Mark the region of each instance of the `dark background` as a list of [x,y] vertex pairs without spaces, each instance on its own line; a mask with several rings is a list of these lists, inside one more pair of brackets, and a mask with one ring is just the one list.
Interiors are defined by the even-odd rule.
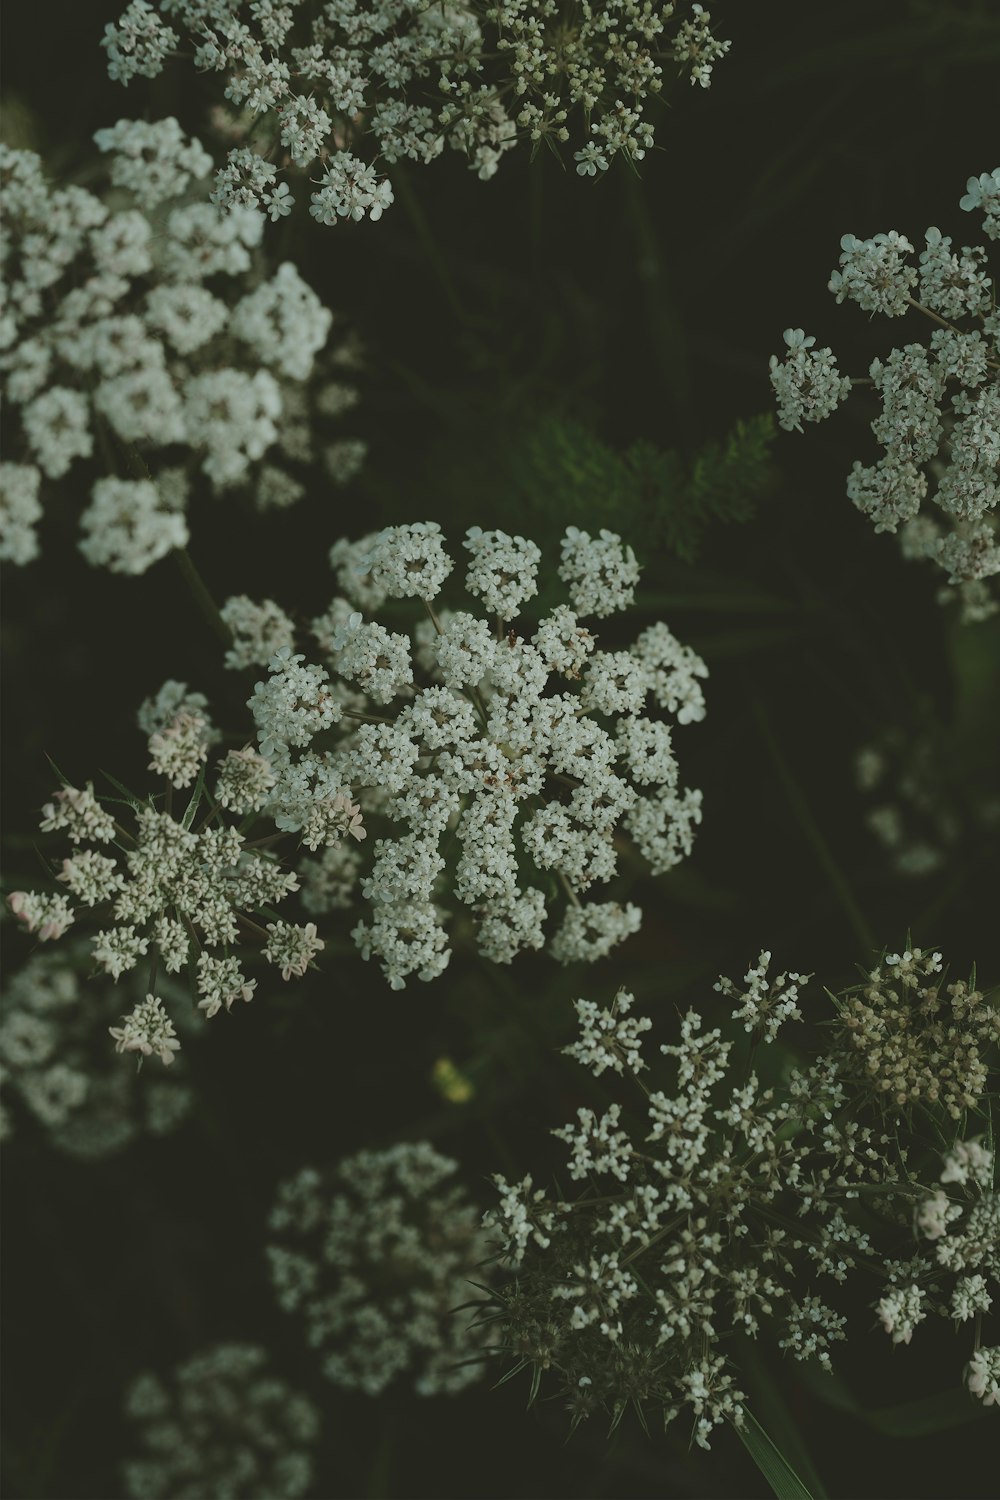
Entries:
[[[360,1147],[425,1136],[459,1159],[485,1207],[491,1170],[544,1175],[549,1129],[574,1108],[572,1067],[552,1050],[570,1037],[572,995],[600,996],[627,982],[661,1018],[689,998],[707,1004],[718,972],[740,973],[761,946],[834,987],[872,957],[815,851],[817,827],[879,945],[937,944],[960,974],[976,960],[984,983],[1000,976],[996,859],[977,820],[978,798],[996,789],[998,620],[962,631],[936,605],[933,571],[902,562],[892,538],[875,536],[842,493],[852,459],[873,452],[859,397],[826,425],[776,441],[774,479],[753,523],[712,531],[695,568],[643,552],[645,587],[688,599],[667,621],[709,661],[708,719],[676,737],[686,779],[705,790],[705,818],[693,860],[673,877],[639,884],[645,929],[611,961],[580,974],[527,958],[502,973],[456,956],[442,981],[393,994],[356,956],[328,954],[320,975],[216,1024],[191,1060],[199,1085],[195,1116],[174,1136],[89,1167],[61,1158],[25,1127],[6,1159],[6,1494],[25,1498],[118,1495],[122,1388],[140,1368],[163,1368],[220,1339],[259,1340],[325,1413],[318,1496],[729,1496],[767,1493],[736,1440],[721,1433],[711,1456],[688,1456],[683,1432],[649,1442],[626,1424],[609,1448],[595,1426],[568,1442],[558,1402],[525,1413],[526,1384],[444,1400],[345,1398],[321,1380],[273,1303],[260,1254],[261,1228],[279,1178],[305,1161],[323,1164]],[[322,484],[290,513],[258,519],[237,500],[206,501],[192,513],[192,554],[214,595],[270,596],[305,619],[331,595],[328,543],[393,520],[438,519],[455,544],[467,524],[522,529],[554,554],[557,534],[541,484],[513,514],[504,480],[540,417],[574,416],[615,446],[643,437],[688,456],[771,403],[766,361],[789,324],[817,334],[854,374],[901,337],[825,291],[842,234],[897,229],[919,244],[927,224],[975,242],[979,221],[957,209],[966,178],[996,165],[1000,10],[995,4],[845,3],[829,8],[768,1],[712,7],[718,32],[734,41],[710,91],[678,87],[657,119],[658,143],[637,181],[619,165],[598,183],[519,150],[483,185],[457,159],[392,174],[398,200],[378,225],[315,227],[301,199],[292,221],[268,233],[368,348],[352,429],[370,442],[369,465],[347,493]],[[170,675],[235,708],[242,695],[169,559],[136,581],[89,569],[74,549],[76,502],[43,524],[43,560],[4,578],[7,886],[32,880],[37,809],[52,789],[46,753],[77,783],[104,769],[141,784],[145,746],[133,726],[136,705]],[[7,5],[3,67],[7,134],[66,177],[93,167],[92,131],[121,117],[175,115],[202,139],[211,87],[179,64],[154,83],[108,84],[98,43],[111,0],[32,5]],[[987,1422],[905,1441],[885,1438],[819,1402],[792,1362],[772,1370],[831,1495],[988,1496]],[[921,881],[894,876],[865,826],[851,771],[855,749],[888,726],[935,727],[965,823],[946,868]],[[928,1336],[903,1351],[866,1326],[863,1302],[841,1365],[861,1404],[880,1407],[957,1383],[967,1340]],[[475,1073],[478,1095],[462,1109],[441,1102],[429,1074],[443,1053]],[[20,964],[28,945],[7,929],[7,964]]]

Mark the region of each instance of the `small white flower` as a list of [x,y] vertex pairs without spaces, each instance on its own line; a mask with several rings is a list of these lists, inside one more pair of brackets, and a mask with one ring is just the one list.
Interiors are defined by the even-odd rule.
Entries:
[[271,221],[276,222],[283,217],[289,215],[295,201],[286,182],[281,182],[267,195],[262,200]]

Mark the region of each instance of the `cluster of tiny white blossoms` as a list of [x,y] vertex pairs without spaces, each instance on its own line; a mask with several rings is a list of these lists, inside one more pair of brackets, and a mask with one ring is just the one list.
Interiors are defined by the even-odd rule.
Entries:
[[89,957],[85,950],[78,953],[36,953],[9,978],[0,1000],[0,1061],[3,1088],[38,1123],[56,1148],[78,1158],[94,1159],[119,1151],[142,1135],[165,1135],[184,1119],[192,1102],[191,1090],[177,1072],[156,1075],[123,1065],[107,1046],[108,1023],[120,1015],[121,997],[110,984],[103,990],[80,982]]
[[280,172],[313,173],[310,212],[320,223],[379,218],[395,199],[384,168],[402,160],[428,164],[447,148],[459,152],[481,179],[489,179],[519,137],[557,147],[570,140],[570,115],[580,114],[587,135],[574,157],[580,175],[596,176],[619,153],[636,162],[653,146],[654,133],[645,108],[663,89],[666,75],[688,72],[692,84],[708,87],[714,65],[731,46],[713,36],[710,13],[700,4],[648,3],[620,0],[571,6],[551,0],[461,0],[448,6],[419,4],[414,0],[351,0],[315,7],[303,26],[293,5],[194,0],[131,0],[118,23],[107,27],[104,40],[111,77],[126,85],[135,77],[155,78],[187,34],[197,70],[225,75],[224,97],[236,112],[226,132],[237,139],[217,177],[214,199],[226,207],[248,207],[275,220],[289,213],[295,201]]
[[[334,546],[331,556],[343,594],[311,625],[324,665],[294,652],[292,623],[273,601],[229,600],[222,611],[236,638],[226,661],[235,668],[265,662],[270,670],[250,699],[259,749],[241,751],[246,774],[258,777],[258,806],[322,857],[302,867],[310,911],[345,907],[357,886],[373,912],[352,934],[365,957],[376,956],[393,988],[440,975],[450,958],[444,896],[468,910],[479,953],[496,964],[547,944],[544,922],[553,899],[565,908],[547,947],[559,962],[597,959],[638,928],[642,913],[630,903],[581,899],[619,873],[620,834],[626,834],[655,874],[670,870],[689,854],[701,812],[701,792],[681,789],[668,714],[683,726],[704,718],[704,663],[658,622],[625,649],[601,649],[589,624],[629,607],[640,572],[633,554],[614,533],[567,530],[558,574],[570,598],[527,627],[521,609],[536,593],[540,549],[524,538],[471,527],[463,544],[470,557],[464,584],[483,612],[435,607],[434,601],[454,567],[437,524],[418,522]],[[413,599],[425,614],[404,634],[364,617],[390,599]],[[370,857],[365,867],[356,843],[368,832]],[[540,884],[523,884],[532,867]]]
[[[258,981],[244,972],[257,944],[262,958],[286,979],[303,976],[324,944],[313,923],[295,924],[270,915],[272,908],[300,886],[297,878],[268,851],[253,847],[227,813],[247,811],[247,778],[238,752],[231,752],[220,765],[217,801],[206,795],[202,768],[215,737],[200,694],[189,694],[184,683],[169,682],[140,710],[140,724],[149,735],[150,767],[168,782],[167,790],[142,801],[132,796],[114,799],[116,810],[129,826],[115,819],[94,793],[92,782],[82,789],[64,786],[43,809],[41,831],[66,833],[74,846],[56,876],[69,894],[19,890],[8,897],[8,905],[30,934],[42,942],[62,936],[82,914],[108,921],[92,939],[92,959],[98,970],[116,980],[146,958],[153,974],[192,972],[200,1009],[208,1019],[237,1002],[252,1000]],[[171,1062],[179,1044],[161,998],[150,992],[111,1032],[119,1049]],[[188,787],[199,777],[182,812],[172,809],[173,789]],[[235,754],[236,772],[227,769]],[[252,919],[261,913],[265,926]]]
[[722,977],[714,987],[716,992],[739,1002],[731,1018],[742,1022],[746,1031],[753,1034],[756,1039],[768,1042],[774,1041],[784,1020],[803,1020],[798,1004],[800,986],[805,984],[812,976],[789,972],[769,981],[767,974],[772,955],[766,950],[760,953],[757,965],[748,970],[743,979],[748,989],[744,992],[728,978]]
[[269,1370],[265,1351],[254,1345],[232,1343],[215,1346],[179,1365],[166,1380],[150,1373],[140,1375],[127,1391],[124,1407],[140,1455],[122,1464],[123,1487],[130,1500],[237,1500],[240,1496],[257,1495],[280,1500],[295,1500],[309,1490],[313,1474],[313,1453],[320,1429],[319,1415],[310,1401]]
[[[137,574],[188,540],[187,503],[200,474],[215,491],[252,485],[259,506],[289,505],[305,491],[296,469],[314,457],[310,409],[333,416],[353,404],[354,388],[335,377],[339,351],[326,351],[333,317],[288,261],[268,277],[258,259],[262,225],[257,214],[244,210],[223,218],[212,204],[188,190],[210,167],[210,157],[169,118],[153,123],[123,120],[95,137],[108,160],[112,191],[104,198],[77,186],[57,188],[46,182],[38,156],[0,146],[0,176],[6,209],[1,253],[0,378],[11,424],[0,469],[0,557],[21,565],[37,557],[44,500],[72,470],[75,493],[85,486],[90,498],[80,517],[81,550],[90,564]],[[331,444],[328,467],[335,478],[348,478],[359,459],[356,443]]]
[[[707,1448],[713,1427],[725,1420],[741,1423],[744,1398],[727,1355],[733,1334],[765,1337],[798,1359],[815,1359],[830,1369],[832,1345],[848,1337],[839,1288],[863,1274],[876,1277],[881,1322],[902,1342],[925,1297],[944,1308],[937,1266],[956,1274],[945,1313],[961,1323],[990,1309],[986,1281],[999,1273],[997,1198],[991,1187],[993,1158],[980,1139],[954,1139],[940,1179],[962,1200],[956,1205],[941,1190],[922,1200],[915,1158],[924,1152],[928,1123],[943,1137],[957,1130],[944,1097],[875,1106],[849,1066],[851,1019],[842,1009],[833,1024],[846,1043],[766,1088],[736,1047],[692,1010],[681,1019],[679,1043],[659,1048],[677,1063],[674,1087],[660,1089],[639,1045],[651,1022],[631,1014],[632,996],[620,993],[609,1011],[578,1001],[581,1039],[565,1050],[594,1073],[626,1075],[635,1087],[632,1097],[599,1112],[586,1107],[554,1135],[569,1148],[568,1177],[580,1187],[575,1198],[495,1177],[500,1203],[485,1215],[511,1279],[494,1292],[501,1349],[559,1382],[575,1423],[602,1408],[619,1416],[627,1404],[659,1409],[668,1422],[687,1411],[696,1443]],[[783,1022],[797,1018],[803,975],[787,974],[767,984],[767,951],[748,972],[746,993],[725,977],[716,985],[764,1048],[772,1044]],[[912,1243],[915,1205],[917,1234],[936,1243],[934,1266],[898,1257]],[[985,1349],[970,1367],[969,1388],[989,1399],[991,1350]],[[920,961],[910,953],[885,960],[893,971]],[[925,1117],[911,1128],[920,1105]]]
[[844,1071],[891,1109],[922,1105],[940,1108],[956,1122],[978,1106],[987,1086],[992,1056],[1000,1042],[1000,1010],[970,981],[946,982],[941,953],[914,948],[884,955],[882,962],[865,976],[864,982],[845,991],[837,998]]
[[280,1186],[269,1226],[277,1241],[266,1250],[280,1307],[303,1320],[308,1343],[322,1355],[325,1376],[340,1387],[376,1396],[404,1377],[419,1395],[453,1394],[483,1376],[483,1363],[474,1358],[485,1342],[480,1328],[470,1326],[472,1312],[458,1310],[482,1297],[471,1282],[484,1280],[481,1263],[489,1251],[479,1214],[461,1186],[452,1181],[459,1165],[423,1142],[357,1153],[326,1173],[304,1168]]
[[[898,532],[904,556],[932,560],[949,575],[941,598],[957,593],[965,620],[978,621],[997,609],[989,581],[1000,572],[997,509],[1000,493],[1000,324],[984,246],[953,246],[952,238],[931,226],[916,265],[913,245],[895,230],[863,241],[850,234],[842,237],[840,264],[828,283],[838,303],[851,299],[869,314],[896,318],[913,313],[934,326],[928,339],[907,343],[872,361],[867,381],[842,378],[830,348],[814,349],[815,338],[798,329],[785,330],[786,356],[770,358],[771,375],[781,427],[802,431],[802,421],[819,421],[829,416],[847,396],[852,384],[873,387],[882,405],[870,427],[883,452],[872,466],[856,460],[847,482],[847,495],[879,532]],[[1000,171],[970,180],[961,208],[984,211],[987,236],[999,239],[996,204],[1000,201]]]
[[967,1389],[986,1405],[1000,1404],[1000,1348],[981,1346],[981,1322],[991,1311],[1000,1279],[1000,1193],[995,1185],[995,1153],[980,1137],[957,1141],[945,1155],[935,1188],[915,1204],[914,1230],[918,1245],[915,1255],[889,1264],[889,1287],[877,1306],[879,1319],[894,1343],[910,1344],[916,1328],[929,1317],[940,1317],[958,1328],[971,1323],[975,1345],[966,1373]]

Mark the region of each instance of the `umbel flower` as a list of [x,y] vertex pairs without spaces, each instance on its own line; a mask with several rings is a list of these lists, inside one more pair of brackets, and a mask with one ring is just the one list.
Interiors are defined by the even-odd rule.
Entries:
[[[91,966],[85,949],[36,953],[8,979],[0,1003],[0,1063],[5,1097],[21,1107],[8,1118],[20,1136],[23,1115],[33,1119],[57,1149],[82,1159],[96,1159],[119,1151],[144,1134],[163,1135],[175,1128],[185,1117],[193,1100],[181,1066],[166,1073],[125,1065],[107,1045],[109,1027],[131,998],[142,998],[134,971],[119,989],[109,981],[103,987],[84,984],[82,977]],[[157,988],[180,1000],[179,985],[161,976]],[[186,1011],[177,1005],[178,1020],[183,1023]]]
[[[147,959],[151,974],[192,972],[200,1008],[209,1017],[253,997],[258,981],[244,973],[248,963],[259,958],[280,971],[283,981],[304,974],[324,944],[312,922],[299,926],[272,915],[272,908],[298,889],[298,879],[266,849],[253,848],[223,805],[207,796],[201,775],[182,811],[173,807],[172,789],[191,784],[216,737],[200,695],[188,693],[184,684],[170,682],[140,711],[140,721],[150,734],[152,765],[171,785],[143,802],[132,796],[114,799],[120,822],[96,796],[90,783],[83,789],[64,786],[43,809],[42,831],[65,833],[73,848],[56,877],[69,894],[15,891],[7,903],[28,931],[44,942],[62,936],[83,914],[105,923],[91,940],[91,957],[98,970],[116,980]],[[148,992],[111,1032],[119,1051],[155,1056],[168,1065],[180,1044],[159,995]],[[172,750],[165,770],[158,750],[174,728],[187,744],[186,758]]]
[[472,1282],[480,1279],[487,1246],[478,1211],[454,1177],[459,1165],[422,1142],[355,1154],[325,1174],[308,1167],[280,1185],[269,1225],[275,1240],[266,1251],[279,1305],[303,1321],[308,1343],[322,1355],[325,1376],[340,1387],[375,1396],[403,1378],[421,1395],[452,1394],[482,1377],[485,1363],[474,1358],[484,1345],[483,1329],[469,1326],[473,1316],[467,1305],[482,1298]]
[[[546,945],[559,962],[598,959],[640,926],[641,912],[630,903],[585,899],[616,876],[625,836],[656,874],[672,869],[690,853],[701,810],[701,792],[680,787],[672,730],[704,718],[704,663],[660,622],[649,626],[630,644],[602,649],[593,625],[630,606],[640,568],[617,534],[566,531],[558,572],[569,600],[528,623],[522,611],[536,594],[540,549],[524,538],[472,527],[465,538],[467,592],[477,609],[438,607],[435,601],[456,566],[435,523],[417,523],[334,546],[331,556],[343,592],[311,626],[323,664],[295,652],[292,624],[273,601],[228,600],[223,612],[236,637],[229,665],[268,664],[250,702],[259,742],[226,777],[258,777],[255,803],[310,849],[326,851],[300,868],[310,911],[344,907],[357,888],[371,909],[352,934],[365,957],[375,956],[393,988],[439,976],[451,957],[446,915],[466,909],[479,953],[497,964]],[[413,600],[418,618],[403,632],[366,617],[391,599]],[[563,908],[554,934],[543,930],[550,907]],[[367,832],[371,860],[363,864],[357,841]]]
[[864,982],[838,995],[839,1024],[837,1030],[843,1052],[842,1066],[845,1076],[853,1075],[861,1086],[897,1109],[924,1103],[942,1109],[952,1120],[960,1122],[986,1092],[991,1053],[1000,1043],[1000,1013],[974,982],[946,982],[940,953],[907,948],[901,953],[885,954],[882,963],[865,976]]
[[133,1500],[199,1500],[208,1495],[227,1500],[250,1494],[292,1500],[309,1490],[313,1469],[312,1453],[319,1434],[319,1416],[311,1402],[270,1371],[265,1351],[256,1345],[230,1343],[214,1346],[177,1367],[166,1380],[150,1373],[139,1376],[126,1393],[125,1412],[142,1454],[122,1465],[125,1493]]
[[196,69],[224,76],[224,96],[237,112],[225,134],[238,140],[216,177],[215,200],[226,207],[251,207],[275,220],[290,212],[295,200],[279,173],[289,169],[308,174],[313,186],[309,213],[322,224],[380,218],[395,198],[384,166],[405,160],[427,164],[447,149],[459,152],[481,179],[489,179],[519,138],[553,147],[580,143],[573,156],[581,176],[600,175],[617,153],[638,162],[654,144],[647,108],[674,75],[687,73],[692,84],[709,87],[713,67],[731,45],[714,37],[709,12],[701,5],[612,0],[576,5],[508,0],[465,0],[442,7],[408,0],[355,0],[313,7],[305,18],[292,7],[217,0],[207,9],[202,0],[131,0],[118,22],[105,28],[109,75],[126,86],[135,77],[154,78],[189,37]]
[[[96,135],[116,191],[103,198],[79,187],[51,187],[36,156],[0,145],[0,176],[5,204],[0,325],[0,379],[12,426],[0,471],[0,557],[24,565],[39,554],[37,528],[50,492],[69,474],[80,492],[79,465],[85,464],[90,499],[81,516],[81,551],[92,564],[135,575],[188,540],[187,506],[194,484],[206,482],[215,491],[252,486],[259,507],[288,506],[304,492],[298,470],[312,458],[316,417],[350,408],[356,393],[333,376],[351,350],[329,346],[332,315],[287,261],[268,276],[260,260],[261,220],[246,209],[223,218],[197,189],[211,159],[171,118],[150,123],[123,120]],[[357,444],[333,444],[328,467],[338,481],[357,467]]]
[[[332,548],[342,594],[311,626],[325,666],[293,651],[293,624],[274,602],[231,598],[221,613],[234,634],[226,665],[240,670],[262,661],[270,668],[248,702],[257,739],[208,763],[216,739],[204,697],[171,680],[139,712],[153,770],[168,789],[146,803],[127,799],[135,827],[124,828],[87,787],[64,787],[43,810],[42,830],[66,832],[73,847],[56,878],[68,892],[17,891],[8,898],[15,915],[42,942],[62,936],[84,907],[108,909],[110,920],[92,941],[98,967],[116,979],[148,955],[169,974],[193,964],[200,1006],[209,1017],[254,994],[242,957],[255,932],[264,940],[262,956],[287,979],[304,974],[324,943],[313,921],[297,926],[268,910],[300,886],[310,916],[368,903],[370,919],[357,921],[352,934],[364,957],[375,956],[393,989],[440,975],[451,956],[447,919],[460,912],[481,956],[499,964],[545,946],[559,963],[598,959],[640,927],[641,911],[627,900],[589,900],[591,889],[613,881],[629,844],[656,874],[670,870],[690,854],[701,813],[701,792],[681,788],[672,730],[703,719],[705,664],[660,622],[647,626],[631,644],[604,650],[590,626],[630,606],[640,568],[617,534],[566,531],[558,573],[570,599],[527,625],[520,611],[537,592],[538,548],[523,538],[470,529],[465,589],[487,614],[434,607],[454,564],[436,524],[418,522]],[[115,1037],[121,1049],[170,1059],[173,1040],[160,1030],[153,987]],[[393,596],[425,607],[407,634],[365,619],[356,603],[378,608]],[[295,874],[273,858],[284,837],[312,852]],[[249,844],[246,835],[259,820],[277,830]],[[188,789],[191,799],[178,817],[172,794]],[[559,912],[554,932],[544,931],[552,907]]]
[[[893,348],[886,358],[872,360],[866,381],[842,378],[829,348],[815,349],[816,340],[799,329],[786,329],[784,358],[771,357],[771,380],[777,399],[780,425],[801,432],[803,421],[823,421],[841,404],[854,384],[872,387],[882,406],[870,426],[881,452],[874,464],[854,463],[846,493],[879,532],[898,533],[905,557],[930,559],[948,574],[942,599],[958,594],[965,620],[980,620],[998,608],[988,582],[1000,572],[1000,543],[997,536],[1000,459],[1000,330],[985,246],[954,246],[952,238],[931,227],[915,264],[915,246],[895,230],[862,240],[849,233],[842,238],[840,262],[828,283],[838,302],[853,301],[871,316],[924,318],[925,338]],[[1000,174],[1000,169],[969,181],[961,209],[983,212],[985,235],[996,240]]]
[[[716,986],[755,1041],[749,1064],[693,1009],[681,1019],[679,1041],[659,1047],[675,1069],[669,1082],[643,1053],[642,1040],[652,1023],[632,1013],[633,997],[622,991],[603,1013],[585,999],[577,1002],[581,1039],[565,1050],[594,1074],[634,1086],[602,1111],[582,1106],[573,1122],[552,1132],[568,1149],[567,1175],[576,1195],[495,1177],[500,1202],[484,1220],[499,1243],[500,1265],[491,1318],[505,1353],[561,1387],[575,1423],[603,1408],[619,1419],[627,1406],[692,1420],[694,1441],[705,1448],[720,1421],[743,1422],[745,1397],[731,1353],[735,1334],[768,1340],[795,1357],[830,1366],[834,1346],[849,1336],[838,1289],[867,1277],[879,1321],[895,1343],[908,1344],[917,1325],[933,1315],[968,1329],[972,1346],[967,1388],[986,1402],[996,1400],[996,1354],[984,1337],[1000,1268],[1000,1212],[992,1144],[967,1125],[996,1089],[997,1013],[970,984],[949,987],[955,1024],[932,1019],[923,977],[940,969],[940,957],[915,949],[884,957],[869,982],[878,992],[899,985],[893,1004],[911,1008],[912,1032],[886,1008],[861,1016],[850,990],[836,998],[833,1048],[764,1087],[754,1061],[779,1076],[763,1054],[786,1023],[797,1019],[803,975],[768,976],[769,952],[747,971],[744,989],[723,977]],[[872,1063],[880,1034],[899,1039]],[[929,1139],[949,1142],[942,1155],[926,1148]]]

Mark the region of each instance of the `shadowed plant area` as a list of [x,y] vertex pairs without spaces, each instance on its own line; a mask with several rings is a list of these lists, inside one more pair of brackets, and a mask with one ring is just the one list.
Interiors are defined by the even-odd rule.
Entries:
[[1000,1400],[1000,936],[1000,312],[1000,181],[995,114],[1000,18],[987,0],[852,0],[823,15],[789,1],[645,4],[632,0],[81,0],[7,15],[0,131],[0,508],[5,716],[0,1053],[5,1191],[3,1485],[11,1500],[305,1500],[933,1497],[993,1494]]

